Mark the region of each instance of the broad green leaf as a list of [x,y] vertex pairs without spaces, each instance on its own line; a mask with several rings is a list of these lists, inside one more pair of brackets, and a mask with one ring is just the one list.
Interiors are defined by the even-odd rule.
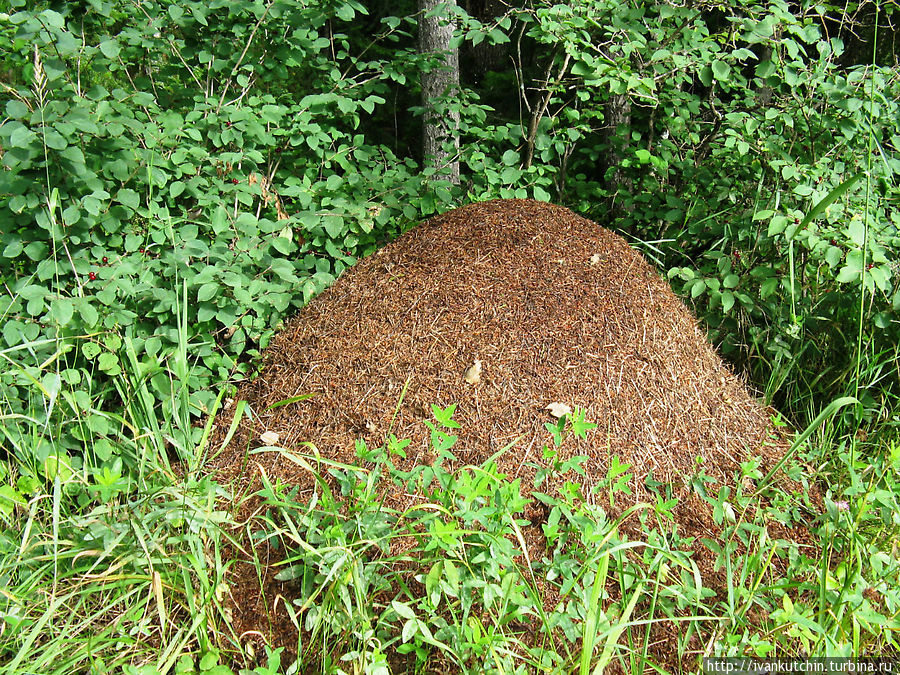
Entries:
[[219,310],[216,306],[208,302],[203,302],[197,310],[197,320],[201,323],[205,323],[213,318]]
[[860,219],[855,218],[851,220],[846,229],[846,233],[854,244],[860,247],[865,244],[866,236],[866,230],[864,222]]
[[715,60],[711,65],[712,71],[716,79],[722,82],[727,82],[730,77],[731,69],[728,64],[720,60]]
[[27,503],[23,496],[11,486],[5,484],[0,486],[0,515],[8,516],[12,513],[15,505],[23,505]]
[[115,452],[115,448],[109,440],[105,438],[100,438],[95,440],[92,448],[95,456],[104,462],[110,460]]
[[48,148],[55,150],[62,150],[66,148],[68,144],[64,136],[56,130],[52,128],[45,128],[44,133],[44,140]]
[[440,581],[443,571],[443,561],[438,561],[432,566],[425,579],[425,586],[426,594],[433,608],[438,608],[441,598],[441,592]]
[[210,282],[202,285],[198,291],[197,296],[198,301],[203,302],[210,300],[217,295],[219,288],[219,284]]
[[705,66],[699,70],[698,75],[702,85],[706,87],[710,86],[712,82],[713,73],[711,68],[709,66]]
[[22,241],[19,239],[15,239],[6,245],[3,251],[3,256],[7,258],[16,258],[23,252],[24,248]]
[[888,292],[890,289],[890,274],[885,267],[878,265],[867,271],[878,289],[883,292]]
[[219,234],[228,228],[228,219],[226,210],[223,206],[219,206],[213,213],[211,225],[215,233]]
[[391,606],[398,615],[399,616],[404,619],[415,619],[416,615],[413,609],[406,603],[395,600],[391,601]]
[[43,313],[45,306],[45,302],[43,297],[37,297],[28,301],[26,305],[26,311],[31,317],[36,317]]
[[42,22],[52,27],[63,29],[65,26],[65,20],[62,14],[56,11],[49,9],[45,9],[40,14]]
[[25,247],[25,254],[33,261],[44,260],[47,256],[47,244],[41,241],[33,241]]
[[507,184],[511,184],[517,181],[522,176],[522,171],[518,167],[512,166],[508,166],[501,171],[500,178],[503,183]]
[[78,303],[78,310],[83,320],[86,327],[91,328],[97,325],[99,318],[99,314],[96,308],[91,303],[89,299],[85,298]]
[[206,17],[207,10],[208,9],[199,4],[195,4],[191,9],[191,12],[194,19],[204,26],[208,26],[208,21]]
[[37,135],[28,128],[20,125],[12,131],[9,137],[9,142],[12,148],[28,148],[37,141]]
[[132,209],[137,209],[140,203],[140,196],[134,190],[127,188],[123,188],[118,191],[116,198],[117,201],[126,206]]
[[98,365],[101,370],[106,372],[111,375],[117,374],[120,369],[116,355],[108,352],[103,352],[98,359]]
[[161,347],[162,343],[160,338],[155,336],[150,338],[145,341],[143,346],[145,353],[151,357],[155,357]]
[[861,269],[849,265],[845,265],[840,271],[836,278],[837,283],[847,283],[859,281],[861,274]]
[[843,256],[843,251],[839,248],[835,246],[830,246],[826,251],[825,258],[829,266],[833,268],[839,264]]
[[337,17],[343,21],[352,21],[355,15],[354,7],[350,3],[346,3],[338,6],[336,11]]
[[12,99],[7,102],[5,110],[8,117],[12,119],[24,118],[30,114],[29,108],[23,101]]
[[272,239],[272,247],[280,253],[284,255],[288,254],[295,247],[289,238],[281,236],[277,236]]
[[121,48],[118,42],[113,39],[109,39],[100,43],[99,48],[103,55],[112,60],[117,58],[120,52]]
[[769,223],[767,236],[772,237],[783,232],[786,228],[789,221],[785,216],[779,215],[775,215]]
[[84,154],[80,148],[73,145],[70,145],[60,152],[60,157],[70,161],[70,168],[75,172],[77,176],[82,176],[86,173],[85,160]]
[[105,416],[98,414],[92,414],[87,417],[86,422],[88,427],[93,434],[101,436],[108,434],[109,430],[109,421]]
[[504,152],[501,160],[504,165],[511,166],[517,165],[519,162],[519,153],[511,149]]
[[82,346],[82,353],[88,360],[92,360],[100,354],[102,350],[100,346],[94,342],[85,342]]
[[135,252],[143,245],[144,241],[144,237],[136,234],[126,234],[124,245],[127,252]]
[[323,217],[323,223],[326,231],[331,238],[336,239],[342,235],[344,228],[344,220],[339,216],[330,214]]
[[106,333],[103,339],[105,345],[110,351],[115,352],[121,348],[122,344],[122,339],[117,333],[112,332]]
[[730,311],[733,306],[735,302],[735,298],[733,294],[729,291],[723,291],[721,297],[722,305],[723,309],[726,313]]
[[74,313],[74,305],[72,300],[67,298],[57,298],[51,302],[51,306],[50,307],[51,313],[60,326],[66,326],[71,320]]

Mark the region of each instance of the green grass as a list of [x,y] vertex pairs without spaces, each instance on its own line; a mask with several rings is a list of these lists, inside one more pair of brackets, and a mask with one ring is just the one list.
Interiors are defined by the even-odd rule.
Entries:
[[0,637],[0,650],[5,656],[1,672],[22,673],[118,672],[121,666],[151,661],[165,671],[188,645],[204,651],[215,647],[209,636],[215,637],[220,608],[215,590],[220,586],[225,565],[218,554],[222,514],[215,511],[214,488],[209,482],[188,481],[158,486],[131,496],[120,495],[106,504],[77,509],[59,482],[51,494],[38,493],[13,516],[23,525],[20,533],[4,528],[0,556],[0,577],[3,581],[3,633]]
[[[867,460],[867,481],[851,479],[861,490],[826,494],[824,514],[809,514],[816,504],[768,485],[752,461],[745,465],[744,475],[759,487],[705,496],[724,532],[719,541],[682,540],[661,506],[638,505],[614,523],[601,510],[578,499],[564,500],[539,493],[534,496],[550,507],[545,530],[551,554],[541,560],[530,560],[520,535],[522,500],[517,487],[488,464],[445,475],[438,466],[432,479],[440,484],[427,501],[402,514],[385,512],[371,486],[389,479],[406,486],[411,477],[393,469],[388,456],[366,452],[374,470],[322,465],[315,456],[286,455],[312,472],[317,465],[337,478],[342,499],[322,485],[316,505],[298,504],[288,487],[268,483],[261,493],[270,509],[257,521],[259,536],[275,539],[289,554],[279,578],[297,580],[301,589],[298,601],[299,654],[330,672],[349,659],[357,672],[377,671],[387,649],[414,655],[413,672],[449,662],[455,672],[515,672],[526,663],[526,672],[599,673],[613,659],[633,674],[668,665],[654,662],[647,649],[657,636],[650,630],[661,623],[679,624],[684,637],[675,648],[686,667],[697,661],[688,637],[718,638],[711,655],[799,656],[880,654],[897,647],[900,566],[889,545],[897,539],[897,448],[890,446],[891,455]],[[691,553],[700,545],[712,549],[728,583],[718,595],[706,586]],[[802,546],[789,539],[773,539],[765,525],[774,520],[788,525],[810,521],[817,546]],[[794,445],[806,463],[812,458],[808,437],[840,407],[833,404]],[[644,539],[636,542],[621,534],[620,523],[631,511],[640,515]],[[390,553],[395,539],[413,540],[402,556]],[[833,457],[831,465],[849,467],[850,450]],[[787,472],[802,481],[803,466],[787,461]]]
[[[318,455],[271,448],[315,475],[319,488],[314,501],[298,502],[291,487],[266,478],[260,493],[266,508],[247,525],[254,538],[268,540],[285,553],[278,578],[293,581],[299,597],[284,607],[298,627],[296,649],[304,668],[326,673],[426,672],[441,669],[464,673],[599,673],[614,660],[627,672],[669,671],[652,650],[664,625],[678,628],[674,648],[686,667],[696,662],[699,643],[713,655],[801,656],[881,654],[899,648],[900,560],[898,556],[900,448],[889,420],[867,438],[849,433],[842,412],[853,401],[839,400],[825,407],[806,431],[797,436],[783,470],[802,486],[816,482],[824,492],[824,512],[803,491],[788,495],[749,461],[731,489],[703,495],[724,533],[716,542],[686,539],[674,524],[667,493],[634,507],[616,521],[572,492],[565,498],[532,491],[546,511],[547,556],[531,560],[522,533],[525,496],[493,463],[447,472],[440,463],[403,474],[390,461],[402,442],[359,451],[372,469],[331,464]],[[289,672],[281,652],[268,651],[268,664],[255,667],[229,624],[225,601],[227,560],[221,552],[233,524],[218,504],[224,492],[201,473],[211,428],[193,425],[184,383],[190,366],[186,339],[166,364],[173,392],[164,410],[150,394],[127,338],[121,345],[122,374],[116,385],[123,404],[110,435],[122,455],[101,463],[91,451],[80,464],[72,453],[52,452],[41,462],[16,461],[25,444],[52,445],[60,428],[85,423],[97,411],[68,408],[68,415],[47,415],[52,406],[72,395],[63,380],[54,395],[47,372],[29,371],[34,413],[5,419],[8,459],[4,464],[0,540],[0,673],[182,673]],[[422,492],[427,498],[402,514],[385,509],[376,487],[386,481]],[[728,583],[717,593],[707,585],[692,553],[700,546],[712,549]],[[767,523],[809,523],[815,546],[772,538]],[[435,454],[452,453],[452,410],[435,410]],[[548,430],[549,455],[571,435],[593,432],[577,412],[568,423]],[[639,518],[643,537],[635,541],[622,532],[625,517]],[[183,474],[173,471],[173,459],[183,459]],[[615,499],[615,486],[602,497]]]
[[[0,673],[115,673],[149,664],[145,672],[167,672],[185,653],[215,654],[229,633],[223,619],[222,592],[228,561],[222,559],[223,526],[229,515],[219,510],[220,488],[193,470],[190,461],[175,473],[172,458],[199,459],[210,429],[195,429],[187,404],[186,330],[182,330],[182,344],[165,365],[171,384],[170,405],[161,408],[147,390],[147,383],[128,337],[120,345],[122,372],[113,382],[122,405],[115,413],[94,408],[94,399],[75,382],[66,381],[58,358],[30,364],[31,344],[4,352],[6,363],[28,395],[30,414],[7,414],[2,422],[7,460],[0,463],[0,628]],[[83,430],[88,441],[82,453],[66,443],[72,429]],[[87,342],[87,337],[59,339],[57,355]],[[4,397],[4,409],[13,409],[13,402]],[[101,426],[104,434],[91,437]]]

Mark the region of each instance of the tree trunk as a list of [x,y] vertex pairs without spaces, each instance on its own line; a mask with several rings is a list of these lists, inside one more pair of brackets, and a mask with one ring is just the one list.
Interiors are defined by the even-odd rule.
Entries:
[[456,6],[456,0],[418,0],[419,17],[419,53],[439,56],[439,63],[434,67],[424,70],[421,75],[421,85],[424,111],[423,124],[423,154],[425,166],[437,168],[440,176],[454,183],[459,184],[459,165],[458,158],[459,142],[458,129],[460,120],[458,111],[450,108],[447,100],[458,92],[460,79],[458,49],[449,47],[454,30],[453,15],[449,10]]
[[627,94],[612,94],[604,107],[605,126],[604,134],[607,147],[606,166],[606,179],[610,194],[615,198],[618,191],[624,187],[627,191],[629,181],[621,166],[625,151],[630,143],[631,111],[631,101]]

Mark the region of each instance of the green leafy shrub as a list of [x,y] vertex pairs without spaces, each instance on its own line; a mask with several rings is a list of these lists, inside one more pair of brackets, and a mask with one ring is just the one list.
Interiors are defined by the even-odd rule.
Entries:
[[[493,25],[464,22],[466,39],[499,41],[497,31],[515,43],[515,75],[505,85],[519,90],[518,111],[471,104],[463,109],[464,132],[473,142],[464,153],[473,195],[554,198],[624,232],[661,266],[710,327],[711,337],[732,359],[751,370],[755,380],[802,418],[811,394],[828,398],[861,389],[867,414],[875,415],[891,385],[883,378],[865,376],[865,364],[883,361],[898,339],[900,300],[895,252],[900,241],[896,171],[900,168],[897,103],[900,85],[896,64],[872,62],[874,45],[853,32],[858,20],[835,7],[796,8],[787,4],[725,3],[715,9],[664,3],[636,6],[599,1],[574,5],[541,2],[510,11]],[[865,20],[878,21],[878,6]]]
[[[166,361],[178,343],[179,294],[186,285],[191,401],[195,414],[207,410],[215,396],[207,387],[242,372],[286,316],[330,284],[339,273],[422,212],[408,202],[429,190],[412,161],[397,158],[387,146],[371,144],[358,129],[362,119],[384,103],[385,82],[406,77],[398,64],[358,59],[345,35],[331,29],[366,10],[349,0],[327,4],[202,2],[98,3],[63,14],[51,9],[23,8],[9,16],[13,49],[7,60],[16,80],[8,89],[0,135],[4,170],[0,172],[0,276],[5,286],[2,339],[18,366],[0,371],[12,411],[27,415],[30,407],[17,379],[55,354],[56,374],[82,388],[98,411],[117,404],[114,379],[121,370],[123,338],[129,337],[155,397],[165,401],[169,388]],[[386,25],[378,39],[390,39],[399,28]]]
[[[753,62],[753,78],[743,87],[772,98],[763,106],[748,101],[723,115],[722,135],[709,154],[730,180],[712,182],[721,195],[731,194],[719,212],[710,212],[711,193],[699,199],[694,221],[686,224],[683,236],[692,241],[690,265],[669,271],[684,282],[684,292],[696,300],[726,350],[750,343],[751,353],[763,358],[774,371],[779,363],[825,375],[818,387],[834,396],[853,375],[859,335],[881,347],[896,342],[900,300],[894,252],[900,240],[895,205],[899,197],[893,176],[898,167],[897,104],[900,83],[895,72],[884,68],[840,66],[842,43],[838,38],[826,39],[814,24],[780,13],[743,24],[741,38],[753,46],[764,45],[769,58]],[[733,176],[757,187],[740,199]],[[792,36],[776,41],[771,33],[775,30]]]
[[[593,5],[586,16],[565,19],[574,28],[587,24],[583,31],[566,31],[566,50],[579,59],[571,71],[585,78],[577,92],[597,106],[610,104],[608,91],[629,97],[631,118],[604,152],[621,155],[615,198],[621,205],[617,223],[642,240],[657,244],[647,250],[669,269],[669,274],[711,327],[711,337],[738,361],[764,363],[759,379],[788,377],[783,371],[815,373],[805,385],[827,397],[843,393],[857,363],[897,341],[900,298],[894,253],[900,240],[895,173],[900,168],[897,103],[900,83],[896,69],[847,62],[842,39],[825,33],[821,13],[801,14],[779,3],[723,7],[718,18],[688,7],[655,6],[646,10],[608,8],[610,19],[600,22]],[[859,354],[859,342],[873,342],[873,352]],[[597,43],[609,46],[598,55]]]

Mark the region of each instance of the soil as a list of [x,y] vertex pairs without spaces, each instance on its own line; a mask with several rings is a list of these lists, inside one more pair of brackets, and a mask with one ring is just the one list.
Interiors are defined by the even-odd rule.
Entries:
[[[700,470],[714,479],[710,492],[732,482],[742,460],[760,457],[764,473],[782,457],[786,444],[772,429],[770,415],[712,349],[694,317],[655,269],[621,237],[561,207],[528,200],[500,200],[469,205],[428,220],[353,267],[299,313],[267,347],[259,375],[237,392],[253,411],[253,422],[246,420],[210,466],[238,497],[255,491],[259,472],[300,487],[299,499],[307,498],[315,487],[308,473],[278,453],[247,454],[263,444],[263,432],[277,433],[279,446],[296,449],[311,441],[325,459],[351,464],[357,461],[357,438],[376,448],[389,434],[412,439],[402,469],[434,461],[425,420],[432,420],[431,405],[457,405],[455,418],[461,425],[454,450],[461,464],[478,464],[520,439],[496,458],[500,471],[530,487],[549,435],[544,423],[555,421],[546,407],[555,402],[582,409],[599,427],[584,439],[566,441],[561,458],[586,454],[584,493],[588,499],[602,499],[589,490],[606,477],[612,458],[632,466],[631,495],[617,501],[619,510],[647,496],[646,478],[670,485],[681,500],[675,514],[681,536],[717,538],[719,532],[706,502],[692,496],[687,481]],[[261,582],[252,563],[237,562],[231,574],[234,623],[245,636],[262,636],[273,644],[296,644],[296,634],[285,612],[277,606],[290,591],[266,572]],[[708,550],[698,547],[695,556],[707,586],[722,582]],[[533,559],[541,557],[540,512],[524,514],[534,522],[525,534]],[[669,626],[670,640],[660,630],[659,658],[665,662],[682,628]],[[392,508],[403,508],[418,497],[400,492],[385,496]],[[217,441],[221,444],[233,415],[232,407],[217,420]],[[257,502],[244,500],[240,515],[249,519]],[[259,547],[264,563],[278,560],[271,548]],[[307,394],[315,396],[270,409],[272,404]],[[783,538],[805,538],[802,532],[781,532]],[[478,377],[472,377],[476,359],[482,365]],[[627,524],[639,539],[638,522]]]

